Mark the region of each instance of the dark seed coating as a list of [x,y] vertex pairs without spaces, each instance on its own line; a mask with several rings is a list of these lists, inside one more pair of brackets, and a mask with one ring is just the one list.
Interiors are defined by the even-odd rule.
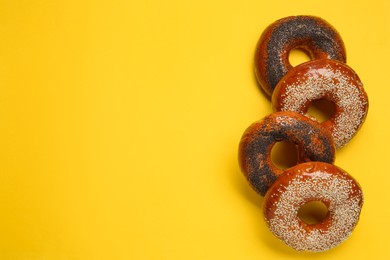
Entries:
[[292,67],[288,59],[289,54],[292,49],[300,49],[307,53],[313,60],[324,58],[337,60],[346,63],[346,53],[343,41],[337,31],[327,22],[319,17],[309,16],[291,16],[277,21],[270,25],[263,33],[258,43],[255,56],[255,70],[258,81],[266,93],[271,96],[274,89],[279,81]]
[[298,154],[298,163],[310,161],[319,161],[333,163],[335,155],[335,146],[333,140],[329,131],[324,128],[318,123],[298,113],[285,111],[286,112],[276,112],[253,124],[245,131],[241,139],[239,147],[239,161],[241,169],[251,185],[260,195],[264,196],[268,189],[283,171],[275,166],[271,160],[271,151],[274,144],[279,141],[289,141],[297,146]]

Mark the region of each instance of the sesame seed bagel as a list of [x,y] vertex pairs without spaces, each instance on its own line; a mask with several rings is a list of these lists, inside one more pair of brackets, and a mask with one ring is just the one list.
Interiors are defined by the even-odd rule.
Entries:
[[[264,200],[264,212],[266,221],[270,229],[275,235],[289,246],[299,251],[306,251],[319,252],[328,250],[336,246],[346,239],[352,232],[358,222],[363,202],[363,193],[358,183],[349,175],[343,170],[333,165],[320,162],[307,162],[288,169],[278,178],[270,188],[267,193]],[[320,201],[327,206],[328,212],[325,218],[318,223],[312,224],[305,223],[298,215],[298,211],[302,206],[311,201]]]
[[274,111],[293,111],[308,116],[307,111],[312,102],[317,100],[324,99],[331,101],[335,106],[335,113],[327,120],[321,123],[326,128],[331,132],[335,142],[336,148],[340,148],[349,142],[361,127],[365,120],[368,110],[368,97],[358,76],[350,67],[343,63],[337,61],[324,59],[307,62],[297,66],[287,73],[278,84],[272,96],[272,104]]

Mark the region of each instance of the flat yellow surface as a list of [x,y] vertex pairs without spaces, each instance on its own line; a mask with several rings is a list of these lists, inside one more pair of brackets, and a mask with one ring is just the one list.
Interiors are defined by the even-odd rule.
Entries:
[[[88,0],[0,0],[0,259],[273,259],[390,259],[389,158],[390,136],[390,90],[388,61],[390,57],[390,2],[376,0],[328,1],[253,0],[247,1],[112,0],[108,1]],[[253,192],[240,172],[237,161],[238,143],[244,130],[253,122],[273,112],[270,103],[259,89],[254,76],[253,61],[255,45],[265,27],[279,18],[298,14],[317,15],[327,20],[339,31],[346,45],[349,65],[358,73],[370,98],[369,114],[363,128],[347,146],[337,152],[336,165],[346,170],[360,182],[365,195],[365,202],[360,221],[352,236],[338,247],[325,253],[297,253],[275,238],[266,227],[261,208],[262,198]]]

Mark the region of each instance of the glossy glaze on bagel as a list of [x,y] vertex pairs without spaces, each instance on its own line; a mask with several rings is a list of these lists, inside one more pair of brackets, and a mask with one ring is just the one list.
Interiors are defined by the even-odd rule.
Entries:
[[268,189],[283,171],[273,164],[271,158],[271,151],[274,144],[279,141],[287,141],[296,145],[298,152],[298,163],[309,161],[321,161],[330,163],[334,162],[335,150],[334,142],[329,132],[318,123],[304,116],[294,112],[276,112],[252,124],[244,133],[241,139],[239,147],[239,163],[242,171],[255,191],[264,196]]
[[342,62],[346,62],[346,53],[343,41],[337,31],[327,22],[319,17],[311,16],[292,16],[278,20],[267,27],[261,36],[256,48],[255,59],[255,72],[258,80],[265,93],[271,96],[274,89],[279,81],[292,67],[288,59],[291,49],[300,49],[309,55],[312,60],[324,58],[337,60]]
[[320,123],[331,132],[337,149],[348,143],[360,128],[364,122],[368,111],[368,97],[358,76],[352,69],[345,64],[331,60],[323,59],[306,62],[294,68],[287,73],[278,84],[272,96],[272,105],[275,111],[293,111],[305,115],[312,102],[321,99],[326,99],[335,104],[335,113],[327,121]]
[[[272,232],[289,246],[299,251],[309,251],[318,252],[327,250],[336,246],[347,238],[352,232],[358,222],[363,202],[363,193],[358,183],[349,175],[343,170],[333,165],[319,162],[307,162],[288,169],[280,176],[270,188],[265,196],[264,205],[264,212],[267,224]],[[300,207],[311,201],[320,201],[325,204],[328,209],[328,214],[321,222],[314,224],[308,224],[301,220],[298,215],[298,211]]]

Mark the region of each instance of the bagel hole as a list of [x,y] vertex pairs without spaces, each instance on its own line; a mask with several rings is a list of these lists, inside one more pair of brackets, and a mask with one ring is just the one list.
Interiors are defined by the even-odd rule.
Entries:
[[289,63],[294,67],[298,65],[311,60],[311,58],[306,52],[301,49],[297,48],[293,48],[289,53]]
[[309,115],[315,117],[318,122],[322,122],[326,121],[332,117],[335,113],[336,109],[335,105],[333,102],[326,99],[320,99],[312,102],[312,104],[308,107],[308,111],[307,112]]
[[294,143],[287,141],[282,141],[275,143],[271,151],[271,159],[272,163],[278,168],[281,169],[286,169],[296,165],[298,160],[298,153],[296,145]]
[[323,221],[324,221],[328,214],[328,209],[326,205],[323,202],[319,201],[310,201],[301,206],[298,211],[298,217],[305,223],[309,225],[311,225],[319,223]]

